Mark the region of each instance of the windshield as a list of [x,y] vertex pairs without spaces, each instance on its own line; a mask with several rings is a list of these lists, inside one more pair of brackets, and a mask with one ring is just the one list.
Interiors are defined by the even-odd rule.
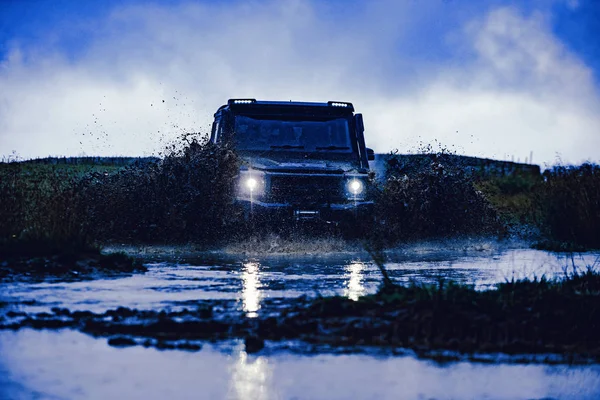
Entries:
[[269,119],[258,117],[253,117],[237,115],[235,119],[235,136],[238,149],[243,150],[267,150],[308,151],[320,151],[348,153],[352,151],[349,132],[348,120],[344,118],[331,119],[318,121]]

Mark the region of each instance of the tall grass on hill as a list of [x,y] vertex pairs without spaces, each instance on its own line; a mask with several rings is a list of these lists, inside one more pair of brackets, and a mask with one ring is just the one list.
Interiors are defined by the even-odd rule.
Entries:
[[533,231],[535,236],[542,240],[535,246],[543,249],[568,251],[600,248],[600,166],[594,164],[586,163],[579,166],[554,166],[538,176],[516,174],[503,177],[495,177],[479,180],[475,186],[484,193],[501,217],[503,223],[514,228],[519,232]]
[[22,167],[18,164],[6,164],[0,165],[0,238],[5,240],[12,237],[15,237],[23,231],[25,226],[24,215],[22,207],[27,196],[27,192],[22,184],[23,174]]
[[79,182],[80,172],[54,166],[32,166],[16,163],[0,165],[0,252],[19,252],[21,247],[25,247],[30,254],[46,253],[68,248],[85,246],[87,242],[86,227],[86,219],[82,218],[81,189]]
[[541,211],[540,223],[547,236],[553,240],[588,248],[600,248],[600,165],[585,163],[579,166],[556,166],[543,172],[543,183],[539,186],[535,195],[535,207]]
[[529,234],[533,234],[539,231],[539,223],[541,211],[536,208],[535,203],[535,193],[539,190],[539,186],[543,183],[541,175],[515,173],[510,175],[493,177],[481,178],[475,183],[475,187],[483,193],[497,212],[502,224],[509,230],[520,235]]

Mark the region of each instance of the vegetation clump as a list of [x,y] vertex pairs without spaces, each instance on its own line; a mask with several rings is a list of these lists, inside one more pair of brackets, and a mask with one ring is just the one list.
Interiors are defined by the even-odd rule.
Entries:
[[[131,260],[124,262],[101,254],[98,245],[113,240],[174,242],[191,241],[206,243],[214,242],[224,237],[231,229],[237,215],[233,205],[233,181],[239,169],[235,152],[223,147],[216,147],[198,135],[187,135],[184,148],[174,147],[162,160],[147,160],[143,163],[128,161],[125,167],[94,165],[87,163],[67,163],[13,162],[0,164],[0,274],[5,278],[14,274],[26,276],[81,276],[109,270],[130,272],[143,270]],[[68,270],[71,275],[63,273]]]
[[581,251],[600,248],[600,165],[585,163],[579,166],[568,166],[558,165],[546,170],[540,176],[518,174],[479,180],[476,185],[485,195],[498,213],[503,224],[513,232],[527,232],[538,241],[533,247],[540,249],[558,251]]
[[530,230],[537,226],[539,221],[539,212],[536,212],[534,194],[542,181],[541,175],[537,175],[517,173],[505,176],[497,176],[478,179],[475,183],[475,187],[482,192],[497,212],[500,220],[505,227],[510,230],[516,230],[524,226],[529,228]]
[[9,252],[21,252],[28,248],[34,255],[43,252],[54,252],[58,249],[65,248],[71,249],[88,247],[87,222],[84,217],[81,200],[82,192],[80,181],[85,169],[76,169],[52,165],[34,165],[23,163],[12,163],[8,164],[0,164],[0,232],[0,255]]
[[540,222],[548,238],[552,241],[569,245],[573,248],[579,247],[588,248],[600,248],[600,165],[585,163],[579,166],[556,166],[543,172],[543,181],[535,196],[536,205],[541,215]]
[[[573,273],[560,280],[539,279],[512,281],[499,284],[496,290],[478,291],[468,286],[441,281],[436,285],[411,284],[407,286],[385,284],[377,294],[363,297],[356,301],[341,297],[322,298],[314,301],[309,307],[290,311],[280,324],[285,332],[299,332],[299,337],[310,342],[325,342],[338,345],[343,344],[380,345],[406,347],[419,351],[454,350],[464,353],[482,352],[523,353],[558,353],[567,357],[582,356],[600,360],[600,327],[598,311],[600,307],[600,274],[591,270],[581,273]],[[262,333],[268,338],[278,338],[269,328]]]
[[98,248],[86,248],[72,247],[68,249],[41,249],[31,244],[21,244],[15,249],[1,249],[0,254],[0,281],[8,281],[23,280],[32,281],[50,279],[71,280],[91,279],[93,278],[142,272],[148,270],[139,261],[123,253],[102,254]]

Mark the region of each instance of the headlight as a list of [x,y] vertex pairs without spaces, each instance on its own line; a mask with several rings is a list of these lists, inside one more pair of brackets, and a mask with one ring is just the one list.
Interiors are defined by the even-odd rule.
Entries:
[[247,177],[245,181],[245,185],[250,191],[254,191],[258,186],[258,182],[255,178],[251,177]]
[[357,179],[352,179],[348,181],[347,185],[347,189],[348,193],[354,196],[361,194],[364,190],[365,187],[363,182],[361,180]]
[[248,195],[252,195],[254,196],[263,194],[265,184],[264,183],[264,173],[254,170],[245,170],[241,171],[239,185],[240,194]]

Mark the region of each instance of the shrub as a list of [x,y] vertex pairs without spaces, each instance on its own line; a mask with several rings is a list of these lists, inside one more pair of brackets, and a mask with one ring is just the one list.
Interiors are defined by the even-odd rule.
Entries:
[[71,170],[54,166],[33,166],[17,163],[0,165],[0,236],[0,252],[28,247],[34,252],[53,252],[60,248],[68,248],[90,247],[86,232],[86,221],[81,216],[80,190],[76,174]]
[[586,163],[579,166],[556,166],[543,173],[544,182],[539,187],[535,196],[535,203],[540,212],[540,225],[551,240],[592,248],[600,248],[600,165]]

